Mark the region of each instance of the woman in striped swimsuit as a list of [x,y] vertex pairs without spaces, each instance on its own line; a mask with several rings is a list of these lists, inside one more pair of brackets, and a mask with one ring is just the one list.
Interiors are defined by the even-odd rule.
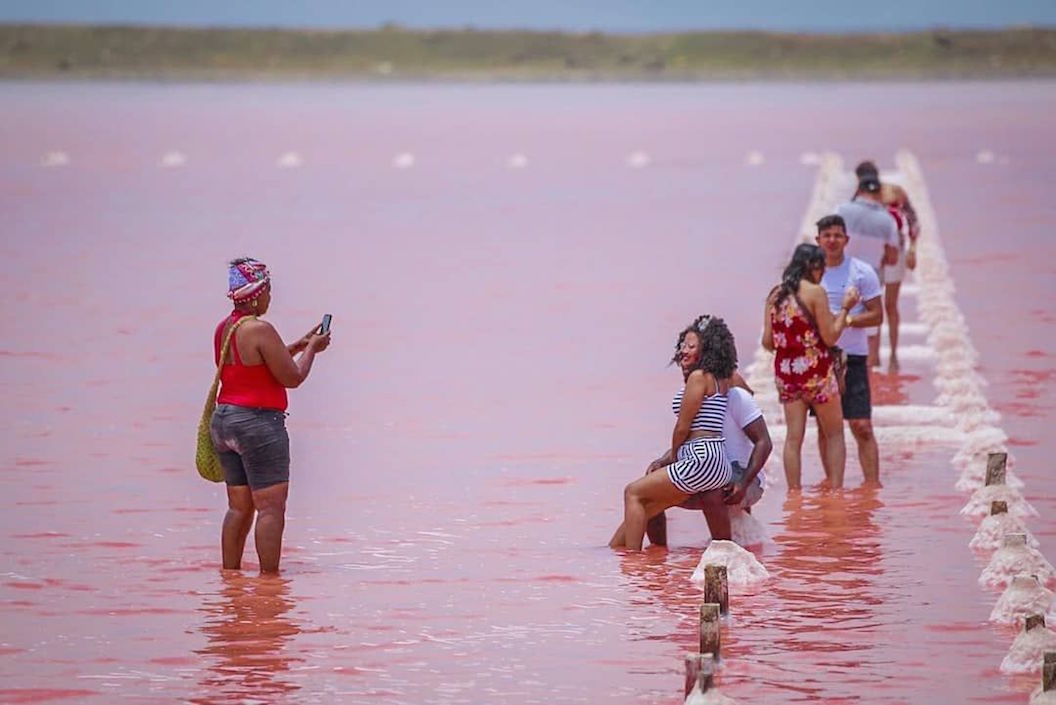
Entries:
[[[721,319],[702,316],[680,334],[673,359],[681,368],[685,384],[675,395],[671,406],[676,416],[670,449],[664,458],[667,471],[650,473],[628,485],[624,492],[625,509],[624,520],[609,543],[611,547],[641,550],[647,521],[670,507],[678,505],[697,492],[713,495],[718,505],[722,505],[721,491],[731,480],[731,468],[726,454],[722,432],[731,377],[736,367],[736,351],[732,334]],[[723,513],[710,528],[714,539],[730,539],[729,514]]]

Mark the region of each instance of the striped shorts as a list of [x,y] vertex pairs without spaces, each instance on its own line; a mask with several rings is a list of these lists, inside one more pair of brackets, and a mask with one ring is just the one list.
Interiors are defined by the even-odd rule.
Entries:
[[685,443],[678,449],[678,460],[667,468],[668,477],[674,486],[684,493],[689,494],[717,489],[727,485],[731,479],[731,467],[727,457],[723,438],[696,438]]

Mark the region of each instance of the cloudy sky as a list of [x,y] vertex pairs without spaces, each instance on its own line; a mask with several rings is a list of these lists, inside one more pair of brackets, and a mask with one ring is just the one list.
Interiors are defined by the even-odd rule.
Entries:
[[639,32],[670,30],[746,28],[751,29],[828,32],[843,31],[898,31],[937,27],[982,28],[1025,25],[1056,26],[1056,0],[883,0],[863,3],[852,0],[331,0],[0,0],[0,22],[117,23],[213,26],[270,26],[327,28],[376,27],[388,21],[411,27],[523,28]]

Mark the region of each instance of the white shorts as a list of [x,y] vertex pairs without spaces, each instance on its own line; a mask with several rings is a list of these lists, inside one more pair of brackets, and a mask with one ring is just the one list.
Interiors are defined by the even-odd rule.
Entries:
[[895,265],[882,264],[879,273],[879,277],[881,284],[892,284],[902,282],[906,271],[906,253],[905,248],[900,248],[898,254],[898,259]]

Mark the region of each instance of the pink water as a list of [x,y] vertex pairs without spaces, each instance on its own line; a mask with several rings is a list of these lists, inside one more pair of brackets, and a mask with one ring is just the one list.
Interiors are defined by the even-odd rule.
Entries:
[[[889,163],[897,147],[911,147],[922,165],[991,401],[1011,439],[1027,498],[1042,514],[1028,523],[1051,561],[1056,555],[1056,484],[1051,433],[1054,326],[1056,83],[1006,84],[598,86],[481,86],[0,84],[4,129],[0,131],[0,272],[0,433],[0,702],[677,703],[681,692],[682,654],[695,646],[698,592],[688,580],[706,540],[700,516],[683,513],[670,519],[671,550],[621,556],[603,547],[621,514],[621,489],[670,438],[669,399],[680,379],[665,363],[679,327],[701,311],[722,313],[732,325],[746,364],[757,346],[762,300],[780,270],[809,197],[815,169],[799,164],[800,153],[828,148]],[[775,487],[756,509],[775,541],[759,555],[773,579],[749,595],[735,595],[719,682],[727,695],[752,703],[1022,703],[1036,679],[1004,677],[997,671],[1013,632],[986,622],[997,595],[975,585],[986,558],[967,549],[976,525],[961,516],[951,447],[882,448],[885,489],[788,499]],[[225,310],[224,260],[245,252],[270,263],[275,277],[273,323],[289,337],[302,334],[324,311],[334,313],[334,343],[291,402],[293,473],[282,578],[218,570],[222,489],[198,480],[191,463],[193,431],[210,377],[210,333]],[[881,401],[929,403],[936,397],[925,365],[879,380]],[[41,168],[40,156],[55,149],[69,153],[68,167]],[[305,160],[300,169],[277,169],[276,158],[295,149]],[[157,167],[170,149],[188,156],[179,170]],[[413,169],[392,169],[392,157],[407,150],[417,157]],[[625,166],[635,149],[650,153],[647,169]],[[514,152],[528,156],[527,169],[504,167]],[[748,150],[764,152],[763,166],[745,166]],[[996,154],[993,164],[976,163],[983,148]],[[810,457],[807,481],[822,474]]]

